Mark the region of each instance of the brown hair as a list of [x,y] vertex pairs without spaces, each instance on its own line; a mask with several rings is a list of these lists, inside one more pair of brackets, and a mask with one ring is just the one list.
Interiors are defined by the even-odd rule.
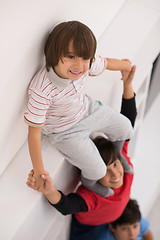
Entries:
[[85,59],[91,59],[90,63],[90,67],[94,57],[95,53],[97,44],[96,39],[93,33],[87,26],[80,22],[76,21],[69,21],[67,22],[63,22],[59,24],[53,29],[48,38],[46,42],[44,50],[46,61],[46,67],[48,71],[51,66],[52,68],[57,65],[59,61],[63,56],[67,56],[69,52],[69,45],[72,40],[74,51],[76,55],[76,56],[81,57]]
[[133,224],[137,222],[140,222],[141,217],[141,213],[139,207],[139,206],[136,200],[132,199],[130,199],[125,209],[122,214],[118,219],[111,223],[112,227],[115,228],[119,225],[120,226],[124,224]]
[[121,161],[121,160],[120,154],[116,147],[112,142],[107,140],[106,138],[100,137],[96,137],[93,141],[97,148],[102,158],[106,165],[106,166],[109,165],[114,162],[118,159]]

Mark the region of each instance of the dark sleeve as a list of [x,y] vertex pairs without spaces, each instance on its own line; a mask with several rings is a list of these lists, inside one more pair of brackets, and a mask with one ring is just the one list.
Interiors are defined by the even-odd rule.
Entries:
[[87,205],[85,201],[79,194],[75,193],[71,193],[67,195],[65,195],[60,191],[58,192],[60,192],[62,196],[60,201],[56,204],[53,204],[49,202],[51,205],[64,215],[70,214],[74,214],[80,212],[86,212],[88,209]]
[[136,94],[134,94],[134,97],[130,99],[128,99],[122,98],[121,110],[121,114],[123,114],[125,116],[131,121],[132,127],[134,127],[136,116],[137,115],[136,102],[135,100]]

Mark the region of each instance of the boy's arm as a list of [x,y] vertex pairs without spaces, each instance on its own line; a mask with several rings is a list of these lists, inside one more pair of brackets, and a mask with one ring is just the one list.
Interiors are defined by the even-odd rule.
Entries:
[[122,60],[111,58],[106,58],[107,63],[106,65],[106,69],[108,70],[117,71],[121,71],[122,76],[121,80],[125,81],[128,77],[131,70],[131,61],[128,59],[122,59]]
[[34,171],[34,177],[37,179],[36,184],[36,188],[38,189],[43,183],[43,181],[40,176],[44,173],[44,168],[42,159],[41,142],[41,127],[33,127],[29,126],[28,133],[28,143],[30,155]]
[[123,95],[121,107],[121,114],[122,114],[128,118],[131,122],[132,126],[134,127],[136,117],[137,113],[135,97],[135,94],[133,90],[132,83],[133,78],[136,70],[136,66],[134,65],[132,68],[131,72],[130,72],[129,76],[125,82],[123,82]]
[[151,230],[147,230],[149,231],[147,233],[143,235],[143,239],[146,240],[154,240]]
[[51,203],[53,202],[49,201],[51,205],[64,215],[71,214],[75,214],[81,212],[86,212],[88,209],[87,205],[85,201],[79,194],[75,193],[71,193],[67,195],[65,195],[61,192],[60,191],[61,195],[61,199],[57,204],[53,204]]
[[[41,177],[44,181],[44,185],[40,187],[37,191],[40,192],[45,195],[51,205],[53,206],[60,212],[64,215],[70,214],[74,214],[80,212],[84,212],[88,210],[88,209],[87,205],[85,201],[79,194],[75,193],[71,193],[67,195],[64,195],[62,192],[58,191],[54,185],[52,180],[48,173],[45,170],[45,174],[41,175]],[[32,170],[28,176],[27,186],[35,190],[35,182],[37,181],[33,176],[34,171]]]

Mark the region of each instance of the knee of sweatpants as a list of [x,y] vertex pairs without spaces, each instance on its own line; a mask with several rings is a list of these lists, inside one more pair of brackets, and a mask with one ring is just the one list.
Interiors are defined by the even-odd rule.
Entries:
[[126,118],[125,121],[125,126],[124,124],[125,130],[124,128],[125,132],[125,139],[130,139],[133,135],[133,128],[129,119]]

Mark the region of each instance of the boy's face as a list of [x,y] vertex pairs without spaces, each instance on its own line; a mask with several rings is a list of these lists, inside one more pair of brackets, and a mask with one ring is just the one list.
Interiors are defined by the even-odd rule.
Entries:
[[107,172],[105,176],[99,180],[100,183],[105,186],[108,187],[115,189],[121,187],[123,183],[123,179],[124,173],[123,167],[119,159],[118,159],[109,165],[107,165]]
[[90,59],[84,59],[75,55],[74,52],[72,41],[69,46],[69,52],[68,56],[66,56],[59,60],[58,65],[57,64],[54,68],[54,70],[58,76],[65,79],[69,79],[73,81],[77,80],[82,76],[89,70],[90,64]]
[[116,240],[136,240],[137,237],[140,231],[140,224],[141,223],[137,222],[133,224],[129,224],[117,225],[116,228],[113,228],[111,224],[109,225],[112,232]]

